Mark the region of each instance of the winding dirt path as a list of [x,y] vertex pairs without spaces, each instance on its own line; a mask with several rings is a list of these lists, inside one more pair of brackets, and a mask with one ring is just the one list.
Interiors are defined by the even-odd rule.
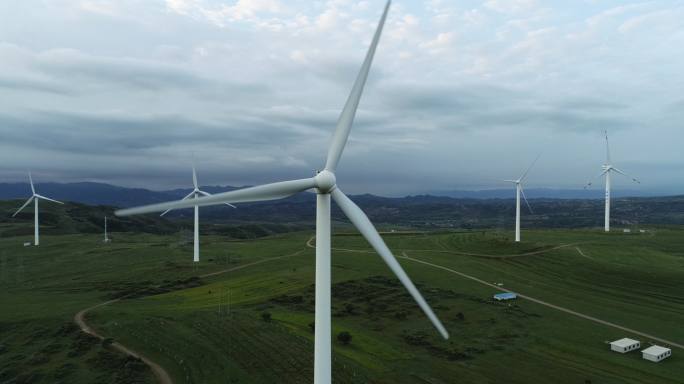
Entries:
[[[174,384],[167,371],[158,364],[141,354],[117,342],[113,342],[110,346],[110,348],[131,356],[141,359],[145,364],[149,366],[153,374],[160,384]],[[77,313],[74,318],[75,323],[81,328],[81,330],[103,340],[105,337],[87,325],[84,318],[87,313],[93,310],[110,304],[118,301],[122,298],[119,298],[87,308]],[[237,270],[258,264],[266,262],[299,255],[309,248],[316,248],[310,244],[315,237],[314,235],[307,242],[305,247],[299,251],[289,255],[281,256],[265,259],[226,270],[215,272],[199,276],[201,278],[212,276]]]
[[[123,353],[140,359],[149,366],[156,379],[162,384],[173,384],[173,381],[167,371],[159,365],[146,357],[127,347],[117,342],[113,342],[109,347]],[[104,339],[104,337],[85,323],[84,316],[90,311],[103,306],[119,301],[121,299],[115,299],[83,310],[77,313],[74,320],[84,332],[88,333],[100,339]]]
[[[684,350],[684,345],[680,344],[629,328],[596,318],[562,307],[505,289],[472,276],[435,264],[409,257],[405,252],[419,252],[419,250],[407,250],[402,252],[402,256],[395,256],[443,270],[458,275],[503,292],[511,292],[516,294],[520,298],[582,318],[588,320],[638,335],[672,346],[679,348]],[[533,255],[552,251],[561,248],[579,245],[578,244],[567,244],[538,251],[515,255],[506,255],[507,257]],[[433,251],[428,252],[457,254],[470,256],[493,257],[502,257],[504,256],[472,254],[448,251]],[[374,251],[352,250],[334,248],[334,250],[341,251],[361,253],[377,253]],[[313,238],[307,242],[307,247],[315,247],[310,244]],[[586,256],[576,247],[582,256]]]
[[[524,295],[516,293],[517,297],[537,303],[578,317],[655,340],[684,350],[683,345],[635,330],[602,320]],[[133,350],[117,342],[113,342],[110,348],[140,359],[149,367],[160,384],[174,384],[167,371],[158,364]],[[403,256],[395,256],[443,270],[477,282],[498,290],[506,292],[513,292],[469,275],[435,264],[412,258],[405,254],[409,251],[403,251]],[[200,276],[200,278],[213,276],[241,269],[262,263],[299,255],[309,248],[316,248],[311,243],[316,237],[312,236],[306,243],[305,248],[292,254],[265,259],[237,267]],[[83,331],[104,340],[104,337],[86,324],[84,318],[87,313],[97,308],[119,301],[121,299],[115,299],[83,310],[77,313],[74,320]],[[493,258],[506,257],[516,257],[539,254],[566,247],[580,245],[576,244],[566,244],[555,247],[527,253],[512,255],[487,255],[447,251],[428,251],[430,252],[456,254],[460,255]],[[332,248],[332,250],[348,252],[365,253],[377,253],[373,251],[357,250]],[[422,250],[409,250],[416,253]],[[587,257],[577,248],[581,255]]]
[[508,290],[474,277],[439,265],[412,258],[408,256],[402,256],[402,258],[446,271],[469,279],[501,291],[515,293],[517,297],[531,301],[560,311],[582,318],[625,331],[667,344],[684,350],[684,345],[680,344],[632,329],[602,320],[586,315],[546,302]]

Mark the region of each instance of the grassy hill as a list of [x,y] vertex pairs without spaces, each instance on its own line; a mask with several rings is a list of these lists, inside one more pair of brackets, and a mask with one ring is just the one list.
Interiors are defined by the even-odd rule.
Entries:
[[[99,235],[80,234],[45,237],[40,247],[21,247],[22,242],[30,237],[3,238],[0,244],[6,257],[0,278],[0,379],[4,382],[44,382],[58,370],[71,382],[114,382],[125,376],[149,383],[149,376],[115,365],[104,375],[101,366],[106,349],[79,339],[79,333],[60,331],[78,311],[115,297],[136,294],[91,312],[85,320],[97,330],[142,353],[165,367],[178,383],[310,383],[313,364],[313,333],[309,326],[313,321],[315,266],[313,248],[305,247],[313,232],[298,232],[251,240],[234,240],[221,236],[202,237],[202,262],[191,263],[192,255],[177,244],[175,235],[115,233],[115,243],[101,243]],[[656,364],[642,359],[639,353],[615,354],[604,342],[630,336],[647,344],[655,341],[584,319],[524,299],[501,303],[490,298],[499,291],[444,270],[403,258],[398,258],[450,332],[452,338],[443,341],[381,260],[356,233],[338,230],[333,237],[333,335],[347,329],[353,337],[349,346],[333,340],[333,381],[337,383],[550,383],[679,383],[684,375],[683,351],[674,348],[672,357]],[[392,252],[454,270],[555,305],[683,344],[684,332],[680,326],[684,310],[684,239],[681,227],[653,227],[645,234],[583,230],[524,230],[522,244],[513,244],[491,231],[451,233],[397,233],[383,235]],[[270,320],[264,321],[261,314],[270,313]]]
[[[62,205],[47,201],[41,201],[39,209],[40,235],[101,234],[104,238],[104,217],[107,217],[108,232],[112,233],[117,232],[139,232],[162,235],[177,233],[182,229],[192,230],[194,223],[193,217],[178,219],[171,219],[154,214],[126,217],[118,217],[113,214],[119,208],[110,206],[94,206],[66,201]],[[204,235],[218,235],[241,239],[265,237],[275,234],[310,229],[312,223],[292,223],[278,224],[258,222],[245,222],[234,220],[213,221],[203,217],[200,223],[200,232]],[[14,213],[24,204],[25,200],[12,199],[8,200],[0,200],[0,234],[5,237],[27,236],[34,234],[34,207],[32,202],[13,218]]]

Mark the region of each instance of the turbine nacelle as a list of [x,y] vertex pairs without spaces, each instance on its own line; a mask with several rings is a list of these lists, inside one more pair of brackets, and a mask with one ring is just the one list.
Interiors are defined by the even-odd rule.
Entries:
[[608,165],[603,165],[601,168],[604,170],[609,170],[613,168],[612,166]]
[[331,193],[336,187],[336,177],[334,173],[328,169],[324,169],[323,171],[318,172],[317,176],[314,178],[314,182],[316,193],[325,194]]

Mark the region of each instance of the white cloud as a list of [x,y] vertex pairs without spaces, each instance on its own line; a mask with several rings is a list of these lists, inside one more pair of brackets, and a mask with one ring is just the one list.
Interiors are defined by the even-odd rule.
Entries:
[[533,9],[537,2],[533,0],[491,0],[484,3],[485,7],[494,11],[502,13],[511,14],[516,14],[527,11]]
[[456,36],[455,32],[452,31],[438,34],[436,38],[432,40],[426,41],[420,44],[420,47],[428,50],[432,54],[441,54],[453,51],[455,46]]
[[281,164],[282,164],[289,167],[302,167],[307,166],[307,163],[303,160],[299,159],[295,159],[295,158],[291,156],[287,156],[281,159]]

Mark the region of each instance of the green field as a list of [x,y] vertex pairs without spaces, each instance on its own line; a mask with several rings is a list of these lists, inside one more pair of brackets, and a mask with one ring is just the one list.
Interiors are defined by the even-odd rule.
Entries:
[[[0,274],[0,383],[48,382],[154,382],[154,377],[134,361],[104,364],[115,354],[70,328],[76,312],[116,297],[124,299],[90,312],[85,319],[91,327],[162,365],[178,383],[285,383],[312,382],[313,367],[313,340],[315,264],[314,249],[305,247],[313,232],[301,232],[243,241],[216,236],[202,237],[202,262],[192,263],[192,253],[178,245],[178,235],[115,233],[113,243],[103,244],[99,235],[42,236],[40,247],[22,247],[31,237],[1,238],[3,258]],[[648,343],[654,341],[522,299],[501,303],[490,298],[500,291],[452,273],[400,257],[400,261],[449,331],[451,338],[443,341],[417,306],[362,237],[342,229],[333,235],[333,335],[347,329],[354,337],[348,346],[333,339],[333,382],[342,383],[586,383],[684,383],[684,350],[673,348],[673,356],[657,364],[644,360],[638,352],[614,354],[605,342],[628,336]],[[522,231],[522,244],[511,243],[512,232],[498,236],[492,231],[445,233],[388,233],[382,235],[393,253],[439,265],[564,308],[684,345],[684,229],[677,227],[655,227],[643,234],[584,230]],[[264,312],[271,313],[271,321],[261,319]],[[193,279],[220,271],[228,272]]]

